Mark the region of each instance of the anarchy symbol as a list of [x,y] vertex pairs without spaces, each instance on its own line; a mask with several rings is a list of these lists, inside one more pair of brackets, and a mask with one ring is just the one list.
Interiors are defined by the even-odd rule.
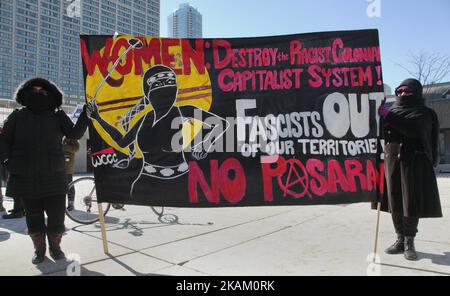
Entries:
[[308,194],[308,198],[313,198],[309,191],[309,178],[305,167],[302,162],[296,159],[291,159],[286,162],[286,166],[289,172],[286,180],[282,180],[285,174],[278,176],[278,182],[280,187],[283,191],[285,198],[288,194],[295,198],[301,198]]

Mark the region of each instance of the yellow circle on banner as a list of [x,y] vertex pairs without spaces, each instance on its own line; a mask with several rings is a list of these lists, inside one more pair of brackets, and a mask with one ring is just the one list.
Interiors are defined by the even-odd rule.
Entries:
[[[100,114],[103,119],[123,134],[126,134],[122,121],[133,108],[142,101],[144,97],[143,84],[143,77],[146,71],[154,65],[154,57],[149,65],[141,59],[142,74],[136,76],[136,68],[134,51],[145,50],[148,48],[143,48],[135,48],[131,50],[118,62],[117,67],[125,67],[132,60],[132,67],[128,74],[122,75],[117,69],[113,69],[116,61],[110,59],[107,68],[110,73],[110,79],[105,80],[106,75],[102,74],[97,65],[92,75],[88,75],[85,82],[86,88],[86,98],[89,103],[95,98]],[[175,106],[192,105],[206,111],[210,110],[212,103],[212,90],[210,77],[207,69],[197,69],[195,64],[190,60],[191,75],[177,74],[178,95]],[[109,145],[115,149],[129,156],[130,152],[128,147],[124,148],[117,145],[103,128],[94,120],[94,127],[102,139]],[[170,46],[167,53],[174,57],[174,62],[168,66],[174,69],[179,69],[183,67],[181,39],[174,39],[179,41],[180,45]],[[114,40],[110,53],[105,53],[105,46],[99,52],[99,56],[102,57],[106,54],[111,57],[115,45],[124,44],[124,38],[127,42],[131,39],[136,39],[136,37],[130,36],[120,36]],[[131,121],[128,130],[132,128],[140,118],[152,111],[151,105],[149,105],[137,114]],[[187,132],[182,133],[191,139],[185,139],[185,143],[189,143],[199,130],[198,126],[191,135]],[[118,51],[117,56],[119,57],[128,49],[122,45]],[[135,157],[142,158],[142,151],[136,151]],[[146,37],[145,40],[148,45],[154,38]],[[120,85],[116,85],[109,81],[121,81]],[[185,126],[183,130],[193,130]],[[134,146],[138,149],[138,145]]]

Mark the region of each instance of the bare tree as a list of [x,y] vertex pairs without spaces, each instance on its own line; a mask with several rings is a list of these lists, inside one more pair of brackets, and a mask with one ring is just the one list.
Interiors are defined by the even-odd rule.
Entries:
[[396,64],[408,72],[414,78],[418,79],[424,86],[427,85],[439,83],[443,81],[450,73],[450,57],[446,55],[438,53],[433,53],[422,52],[418,53],[410,53],[409,58],[407,62],[409,66],[405,66],[401,64]]

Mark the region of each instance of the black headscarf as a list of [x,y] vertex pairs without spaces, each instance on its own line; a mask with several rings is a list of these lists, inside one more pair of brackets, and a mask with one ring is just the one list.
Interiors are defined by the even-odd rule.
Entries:
[[[422,144],[424,152],[425,152],[434,165],[437,165],[439,156],[438,155],[439,123],[436,114],[428,109],[425,104],[425,100],[423,97],[423,86],[417,79],[407,79],[400,84],[396,91],[397,98],[396,101],[391,109],[392,112],[406,119],[417,121],[421,123],[415,126],[419,135],[420,140]],[[410,96],[399,97],[400,90],[406,87],[405,91],[413,94]],[[427,125],[431,125],[431,129],[426,128]]]
[[[409,112],[425,107],[425,101],[423,97],[423,86],[418,80],[414,79],[407,79],[400,84],[397,88],[395,92],[397,96],[396,101],[393,106],[392,111],[396,113],[402,112]],[[405,89],[413,95],[401,97],[397,95],[400,89]]]

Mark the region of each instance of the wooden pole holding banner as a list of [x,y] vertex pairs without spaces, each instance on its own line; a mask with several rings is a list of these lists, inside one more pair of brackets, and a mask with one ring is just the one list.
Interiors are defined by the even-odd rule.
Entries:
[[[104,213],[102,203],[97,203],[98,205],[99,216],[99,220],[101,228],[101,233],[103,245],[104,252],[105,254],[109,254],[108,244],[106,232],[106,226],[104,217]],[[100,90],[107,79],[106,80],[106,77],[100,85],[95,94],[93,99],[95,100],[99,90]],[[113,67],[109,72],[112,72],[113,69],[115,69],[123,54],[118,59]],[[118,35],[119,35],[117,31],[116,31],[112,39],[116,39]],[[111,73],[109,73],[107,77],[109,77]]]
[[[380,225],[381,207],[382,205],[380,200],[377,204],[377,217],[375,235],[374,250],[373,255],[374,253],[373,262],[375,263],[376,261],[378,249],[379,231]],[[379,125],[380,132],[383,128],[383,118],[380,117],[380,127]],[[386,104],[386,102],[387,98],[385,97],[382,103],[382,104]],[[378,143],[381,144],[380,138],[378,137],[377,136]],[[380,178],[382,180],[379,180],[384,182],[384,178]],[[377,143],[377,151],[378,149],[379,145]]]
[[377,206],[377,218],[375,235],[374,252],[373,262],[375,263],[377,255],[378,249],[379,230],[380,222],[381,206],[381,202],[379,202]]
[[107,237],[106,234],[106,227],[105,223],[104,214],[102,203],[98,203],[99,219],[100,224],[101,228],[101,232],[103,244],[104,253],[107,254],[109,254]]

